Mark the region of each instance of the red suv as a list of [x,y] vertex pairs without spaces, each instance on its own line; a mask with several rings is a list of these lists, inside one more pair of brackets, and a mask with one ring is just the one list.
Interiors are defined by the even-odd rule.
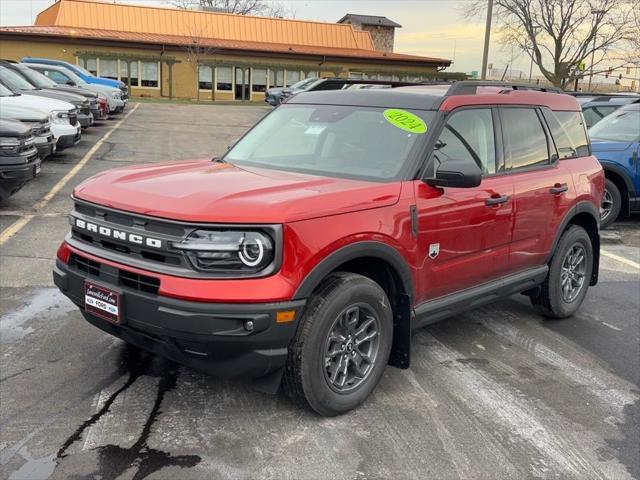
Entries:
[[515,293],[525,293],[545,317],[564,318],[576,312],[599,273],[599,211],[604,185],[603,169],[591,154],[580,107],[574,97],[525,86],[460,82],[453,85],[302,93],[273,111],[249,131],[220,159],[120,168],[99,174],[75,188],[70,232],[59,249],[54,282],[78,306],[89,323],[136,346],[215,375],[248,379],[263,391],[276,392],[280,385],[295,399],[323,415],[338,415],[361,404],[376,386],[387,364],[409,367],[411,330]]

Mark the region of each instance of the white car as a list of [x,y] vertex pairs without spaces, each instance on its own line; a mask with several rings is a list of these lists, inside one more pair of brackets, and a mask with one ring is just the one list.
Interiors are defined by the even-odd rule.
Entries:
[[17,94],[0,84],[0,110],[6,107],[17,106],[26,107],[41,111],[45,115],[49,117],[51,124],[51,130],[56,142],[56,149],[61,150],[77,144],[81,138],[81,126],[77,119],[77,111],[74,105],[64,101],[34,96]]
[[110,114],[123,112],[127,104],[127,100],[122,98],[122,90],[104,85],[92,84],[86,82],[76,74],[66,68],[61,66],[30,63],[26,66],[44,74],[56,83],[66,85],[81,87],[85,89],[104,94],[107,98]]

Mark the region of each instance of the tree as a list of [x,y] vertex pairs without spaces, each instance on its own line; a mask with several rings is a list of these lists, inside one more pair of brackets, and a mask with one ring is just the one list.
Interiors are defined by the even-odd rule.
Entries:
[[171,3],[179,8],[191,8],[195,6],[200,6],[227,13],[243,15],[257,15],[281,18],[294,16],[293,12],[288,11],[282,3],[263,0],[175,0]]
[[187,62],[195,74],[196,84],[197,99],[199,102],[200,96],[199,80],[200,78],[200,70],[203,60],[215,53],[217,49],[206,44],[205,39],[205,35],[195,27],[189,28],[189,35],[186,43],[183,48],[186,54]]
[[[613,67],[609,64],[604,68],[605,60],[612,61],[606,56],[630,38],[634,11],[640,8],[640,0],[629,0],[625,2],[618,0],[494,0],[494,10],[497,22],[500,41],[504,44],[517,46],[529,55],[545,77],[554,85],[563,88],[585,75],[585,66],[589,74],[603,73]],[[466,4],[464,15],[470,18],[483,13],[486,9],[486,0],[473,0],[470,8]]]

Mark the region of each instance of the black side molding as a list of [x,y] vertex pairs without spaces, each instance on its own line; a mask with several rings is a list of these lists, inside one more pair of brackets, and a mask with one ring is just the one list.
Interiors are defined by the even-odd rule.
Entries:
[[492,302],[499,299],[534,288],[542,283],[547,276],[548,266],[544,265],[539,267],[512,275],[472,288],[422,303],[414,308],[414,319],[412,329],[419,328],[443,319]]

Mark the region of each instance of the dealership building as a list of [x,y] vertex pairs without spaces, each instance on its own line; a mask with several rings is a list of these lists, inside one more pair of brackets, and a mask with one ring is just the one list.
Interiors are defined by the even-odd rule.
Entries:
[[264,90],[271,87],[290,85],[304,78],[322,76],[415,81],[434,79],[438,71],[450,66],[450,60],[396,53],[393,46],[395,30],[402,26],[384,17],[348,14],[335,23],[237,15],[215,12],[101,2],[93,0],[60,0],[39,14],[33,26],[0,27],[0,59],[19,60],[25,56],[55,58],[78,64],[97,75],[121,80],[129,85],[133,96],[149,96],[173,98],[193,98],[227,101],[264,101]]

